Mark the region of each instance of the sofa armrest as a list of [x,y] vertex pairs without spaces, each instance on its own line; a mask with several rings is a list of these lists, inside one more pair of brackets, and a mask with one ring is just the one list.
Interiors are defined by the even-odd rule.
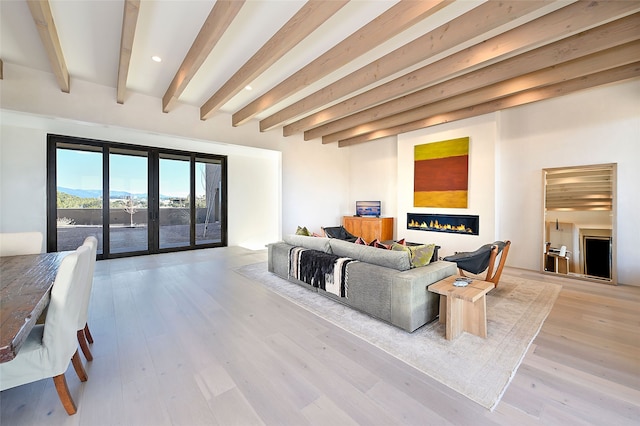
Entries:
[[283,242],[278,242],[267,245],[268,251],[268,271],[275,274],[284,279],[288,279],[289,251],[293,246]]
[[289,234],[283,236],[283,241],[288,244],[292,246],[299,246],[304,248],[311,249],[319,251],[326,253],[332,253],[329,241],[329,238],[323,237],[302,236],[302,235]]
[[457,273],[456,263],[441,261],[437,261],[423,267],[413,269],[396,274],[393,278],[391,302],[391,323],[410,332],[435,319],[439,311],[439,295],[427,291],[428,286],[447,277]]

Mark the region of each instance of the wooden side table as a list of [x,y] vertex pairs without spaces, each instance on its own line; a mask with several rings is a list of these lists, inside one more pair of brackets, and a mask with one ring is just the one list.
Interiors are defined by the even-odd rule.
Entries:
[[440,294],[440,304],[439,323],[445,323],[446,329],[446,340],[453,340],[465,331],[484,338],[487,338],[486,305],[486,294],[496,286],[491,282],[479,280],[473,280],[467,287],[457,287],[452,284],[458,276],[453,275],[427,287],[429,291]]
[[569,256],[561,256],[555,253],[545,253],[545,270],[547,271],[559,273],[564,274],[568,274],[569,270]]

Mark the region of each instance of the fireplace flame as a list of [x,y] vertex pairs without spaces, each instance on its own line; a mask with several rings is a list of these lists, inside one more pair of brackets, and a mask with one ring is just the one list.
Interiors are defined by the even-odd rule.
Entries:
[[419,228],[425,230],[439,230],[452,232],[469,233],[473,233],[472,229],[467,227],[463,224],[457,225],[445,224],[441,224],[436,220],[431,220],[428,225],[425,221],[420,223],[412,218],[408,224],[408,228]]

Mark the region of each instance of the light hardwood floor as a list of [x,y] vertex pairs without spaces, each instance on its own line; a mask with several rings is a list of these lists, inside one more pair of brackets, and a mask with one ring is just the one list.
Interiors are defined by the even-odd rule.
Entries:
[[240,266],[266,260],[266,252],[232,247],[97,262],[89,323],[95,340],[91,348],[95,361],[86,364],[89,380],[81,385],[71,367],[66,376],[79,413],[68,417],[58,399],[51,379],[0,392],[0,425],[261,425],[431,425],[579,425],[640,425],[640,287],[610,286],[547,276],[528,271],[506,268],[504,273],[560,283],[564,286],[557,302],[496,409],[492,413],[373,346],[310,313],[233,271]]

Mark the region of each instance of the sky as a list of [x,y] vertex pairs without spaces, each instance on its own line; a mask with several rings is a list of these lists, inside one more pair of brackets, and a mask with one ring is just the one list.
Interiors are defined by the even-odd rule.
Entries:
[[[66,188],[90,190],[100,190],[102,186],[102,154],[98,152],[92,152],[62,149],[58,149],[57,164],[57,186]],[[147,194],[147,158],[117,154],[110,154],[110,191],[125,191],[137,194]],[[189,162],[185,161],[160,159],[160,191],[161,195],[186,197],[189,193]]]

